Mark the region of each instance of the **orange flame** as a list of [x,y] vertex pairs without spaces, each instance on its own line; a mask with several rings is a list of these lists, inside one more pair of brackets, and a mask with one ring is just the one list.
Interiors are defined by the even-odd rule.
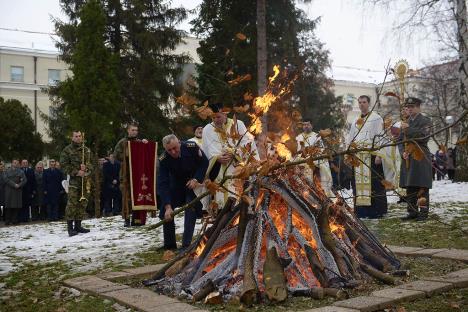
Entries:
[[331,219],[329,224],[331,232],[338,236],[339,238],[343,238],[343,236],[345,232],[345,227],[337,223],[336,223],[334,219]]
[[234,226],[238,225],[240,220],[240,216],[237,216],[232,223],[232,226]]
[[286,144],[280,143],[278,143],[274,145],[279,156],[286,159],[286,160],[290,160],[292,158],[292,154],[289,150],[285,145]]
[[280,142],[283,143],[284,143],[291,139],[290,135],[287,133],[286,133],[282,135],[280,139]]
[[271,83],[276,79],[280,72],[280,68],[279,65],[274,65],[273,69],[274,73],[274,75],[270,77],[269,78],[269,82]]
[[209,272],[219,264],[225,259],[227,255],[235,249],[237,245],[237,241],[233,239],[217,249],[211,254],[210,259],[214,260],[207,266],[203,271],[207,273]]
[[309,225],[308,225],[300,214],[294,211],[293,212],[292,217],[292,221],[293,225],[302,235],[308,242],[313,249],[316,250],[317,248],[317,243],[314,237]]
[[204,236],[201,240],[199,245],[197,247],[195,251],[195,257],[199,257],[202,253],[205,247],[206,243],[206,237]]

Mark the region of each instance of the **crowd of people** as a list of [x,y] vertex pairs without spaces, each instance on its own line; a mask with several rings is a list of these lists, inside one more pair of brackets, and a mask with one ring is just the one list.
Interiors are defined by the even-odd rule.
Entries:
[[[432,121],[421,113],[421,100],[411,97],[406,99],[404,113],[407,120],[386,125],[383,118],[370,107],[370,98],[363,94],[358,101],[361,114],[351,124],[345,147],[350,150],[364,147],[368,149],[354,154],[359,164],[350,164],[346,157],[337,157],[331,160],[317,160],[312,175],[316,175],[324,192],[331,197],[336,189],[352,186],[354,198],[354,211],[360,218],[381,218],[387,211],[386,191],[392,189],[406,202],[408,213],[406,219],[426,220],[429,210],[429,193],[435,171],[439,180],[447,174],[453,180],[455,164],[455,158],[453,149],[437,151],[431,162],[431,154],[427,145]],[[0,203],[6,225],[38,220],[56,221],[66,219],[68,228],[68,234],[72,236],[90,231],[81,226],[81,221],[86,218],[87,199],[83,201],[84,191],[83,179],[96,170],[102,170],[101,207],[104,216],[122,214],[125,226],[145,225],[147,210],[134,210],[131,198],[130,181],[132,173],[129,164],[128,142],[136,141],[145,144],[149,141],[138,137],[138,125],[130,124],[127,128],[127,135],[118,142],[113,152],[94,169],[90,159],[90,150],[84,145],[80,131],[73,131],[71,144],[63,150],[60,161],[50,159],[46,170],[42,162],[38,162],[34,169],[30,168],[28,161],[13,159],[10,168],[5,170],[4,164],[0,162]],[[239,191],[234,180],[223,180],[224,175],[233,175],[239,159],[260,159],[255,140],[242,121],[228,118],[221,104],[209,104],[213,112],[211,124],[194,126],[194,137],[184,142],[171,133],[162,139],[164,153],[158,159],[157,197],[160,212],[159,217],[164,220],[164,247],[170,249],[177,248],[174,219],[174,209],[188,203],[206,190],[205,177],[222,184],[211,199],[215,204],[208,205],[210,198],[206,198],[185,211],[182,246],[187,247],[191,242],[196,220],[210,207],[223,205],[230,194]],[[323,149],[325,145],[320,135],[313,131],[312,120],[302,120],[302,131],[296,138],[299,150],[311,147]],[[416,143],[423,155],[422,159],[415,156],[407,146]],[[236,127],[237,137],[230,135],[232,127]]]

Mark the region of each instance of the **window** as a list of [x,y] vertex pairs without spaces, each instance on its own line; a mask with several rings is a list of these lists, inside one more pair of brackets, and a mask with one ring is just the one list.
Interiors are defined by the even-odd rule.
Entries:
[[49,69],[48,72],[48,84],[51,85],[56,85],[60,80],[60,72],[62,71],[55,69]]
[[24,67],[20,66],[11,66],[11,81],[14,82],[24,82]]

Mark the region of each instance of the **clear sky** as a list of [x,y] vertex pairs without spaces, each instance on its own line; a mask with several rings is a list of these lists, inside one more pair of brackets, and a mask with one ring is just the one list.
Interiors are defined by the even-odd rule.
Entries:
[[[334,66],[346,66],[382,70],[390,60],[392,65],[401,58],[407,59],[412,68],[419,67],[437,57],[437,51],[434,47],[434,43],[422,39],[409,41],[407,35],[392,31],[392,22],[397,13],[362,5],[364,0],[314,0],[308,4],[300,4],[300,6],[310,17],[315,18],[321,16],[321,21],[316,34],[330,52]],[[54,32],[53,24],[51,20],[51,16],[63,18],[63,14],[60,9],[58,0],[0,0],[0,28],[7,28],[29,30],[44,32]],[[33,40],[30,35],[20,32],[0,31],[0,41],[7,42],[11,44],[24,42],[35,41],[35,46],[41,45],[41,40],[49,41],[46,39],[39,39],[35,35]],[[174,6],[183,6],[189,9],[195,8],[202,0],[172,0]],[[188,19],[181,25],[182,29],[189,31]],[[255,6],[250,9],[255,10]]]

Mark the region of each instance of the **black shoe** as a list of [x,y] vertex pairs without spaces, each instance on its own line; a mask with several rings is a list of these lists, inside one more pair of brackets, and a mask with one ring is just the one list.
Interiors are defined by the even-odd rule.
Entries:
[[79,233],[88,233],[91,231],[88,229],[86,229],[81,226],[81,220],[75,220],[75,231]]
[[425,221],[428,217],[429,212],[429,208],[427,207],[420,207],[420,212],[416,220],[417,221]]
[[78,233],[78,232],[74,230],[73,226],[73,222],[74,221],[71,220],[67,221],[67,230],[70,237],[73,236],[77,235]]
[[401,217],[400,220],[405,221],[416,220],[418,218],[418,214],[409,213],[409,214],[404,217]]
[[124,227],[130,227],[130,219],[125,219],[124,223]]

